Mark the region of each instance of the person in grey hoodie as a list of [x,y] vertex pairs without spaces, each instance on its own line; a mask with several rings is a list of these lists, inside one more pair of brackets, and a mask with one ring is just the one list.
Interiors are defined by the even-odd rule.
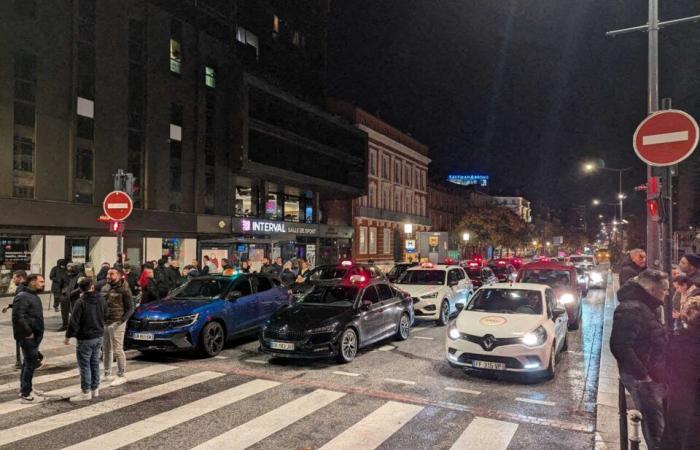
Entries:
[[95,285],[91,278],[81,277],[78,281],[78,287],[81,292],[72,312],[64,343],[69,346],[70,338],[75,337],[77,341],[76,352],[81,381],[81,395],[71,397],[70,401],[85,401],[99,397],[100,374],[99,359],[103,341],[104,329],[104,318],[106,306],[106,302],[103,295],[95,291]]
[[[127,321],[134,310],[132,295],[128,285],[123,278],[123,272],[117,268],[111,268],[107,273],[107,284],[100,290],[106,298],[105,321],[106,327],[104,339],[104,358],[105,382],[111,382],[112,387],[123,384],[127,381],[125,376],[126,358],[123,347],[124,337]],[[116,354],[117,362],[117,375],[114,379],[111,372],[113,354]]]

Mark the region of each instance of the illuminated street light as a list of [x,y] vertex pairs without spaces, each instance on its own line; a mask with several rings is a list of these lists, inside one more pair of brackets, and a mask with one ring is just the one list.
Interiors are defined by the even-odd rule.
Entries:
[[603,219],[604,215],[603,217],[603,214],[599,214],[598,217],[599,219]]
[[624,200],[626,197],[626,195],[622,193],[618,194],[618,199],[620,200]]
[[546,244],[546,246],[551,246],[551,242],[547,241]]
[[596,165],[590,162],[583,164],[583,170],[586,172],[592,172],[596,169]]
[[600,205],[600,200],[598,199],[593,199],[592,202],[593,205],[596,206]]
[[463,233],[462,238],[464,242],[468,242],[470,238],[470,234],[468,232],[464,232],[466,233]]
[[404,224],[404,233],[407,234],[411,234],[413,231],[413,224],[409,223],[405,223],[407,224]]

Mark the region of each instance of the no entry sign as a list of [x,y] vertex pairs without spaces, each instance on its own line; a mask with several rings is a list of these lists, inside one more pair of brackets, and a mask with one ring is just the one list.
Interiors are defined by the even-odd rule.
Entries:
[[113,191],[106,196],[103,202],[103,210],[106,216],[115,221],[124,221],[132,213],[133,207],[133,202],[129,195],[122,191]]
[[633,144],[636,153],[640,159],[649,165],[656,166],[669,166],[679,163],[691,155],[697,146],[700,133],[697,122],[688,114],[679,110],[665,110],[654,113],[641,122],[634,133]]

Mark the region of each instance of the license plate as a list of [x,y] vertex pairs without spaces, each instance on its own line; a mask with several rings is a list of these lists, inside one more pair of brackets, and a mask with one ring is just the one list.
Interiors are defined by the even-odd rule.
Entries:
[[280,350],[294,350],[295,347],[293,343],[277,342],[274,341],[270,342],[270,348]]
[[483,361],[474,360],[472,363],[473,367],[481,369],[494,370],[503,370],[506,368],[504,363],[497,362]]
[[150,333],[132,333],[131,336],[133,339],[138,340],[153,341],[154,339],[154,335]]

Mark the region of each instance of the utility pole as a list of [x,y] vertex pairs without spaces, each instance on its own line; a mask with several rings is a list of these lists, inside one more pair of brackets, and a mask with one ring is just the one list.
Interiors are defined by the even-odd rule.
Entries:
[[[129,197],[133,198],[133,191],[134,177],[132,173],[127,173],[122,169],[118,169],[117,172],[113,175],[114,183],[114,190],[124,192],[129,195]],[[122,264],[124,259],[123,250],[123,231],[117,231],[117,258],[121,258]]]
[[[658,0],[649,0],[648,7],[648,23],[644,25],[606,32],[606,36],[614,37],[623,34],[640,31],[648,32],[648,115],[659,111],[659,79],[658,56],[658,34],[660,29],[670,26],[684,23],[700,21],[700,15],[665,21],[659,21],[658,12]],[[658,224],[647,215],[647,259],[657,266],[661,264],[664,271],[671,273],[671,253],[672,243],[664,241],[664,246],[660,245],[662,238]],[[670,197],[672,191],[671,168],[661,168],[655,169],[647,165],[647,182],[655,175],[661,176],[663,180],[663,195]],[[672,214],[672,203],[668,202],[664,215],[664,226],[669,229],[671,225],[670,218]],[[672,232],[670,229],[663,235],[672,236]]]

